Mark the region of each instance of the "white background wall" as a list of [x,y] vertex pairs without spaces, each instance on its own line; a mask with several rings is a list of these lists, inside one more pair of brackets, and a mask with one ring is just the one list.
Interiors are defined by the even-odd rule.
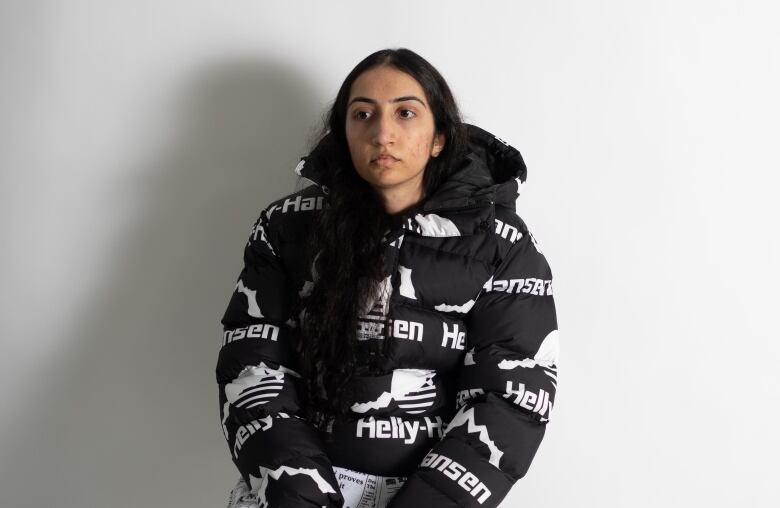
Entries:
[[215,368],[221,317],[237,276],[247,232],[263,205],[295,188],[293,169],[343,78],[360,59],[381,47],[409,47],[430,60],[450,83],[468,120],[509,141],[523,153],[529,168],[523,213],[553,267],[562,344],[559,393],[545,439],[527,476],[516,485],[503,506],[568,507],[777,506],[778,407],[778,211],[780,48],[774,2],[733,1],[343,2],[25,1],[3,2],[0,8],[0,222],[2,228],[0,384],[0,505],[4,507],[220,507],[237,477],[219,426]]

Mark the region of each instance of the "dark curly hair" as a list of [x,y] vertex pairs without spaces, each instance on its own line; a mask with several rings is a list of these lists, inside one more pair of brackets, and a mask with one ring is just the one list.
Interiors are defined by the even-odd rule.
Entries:
[[313,422],[324,415],[343,415],[349,413],[350,381],[354,376],[369,373],[376,367],[362,365],[358,358],[357,321],[367,301],[373,301],[384,275],[383,237],[388,228],[395,224],[394,217],[387,214],[379,197],[371,186],[359,176],[352,163],[345,131],[347,105],[352,84],[364,72],[378,66],[390,66],[412,76],[422,86],[433,114],[436,132],[445,134],[445,146],[436,158],[430,157],[423,176],[424,195],[429,196],[463,163],[467,148],[467,132],[457,105],[446,81],[428,61],[409,49],[382,49],[371,54],[358,63],[346,77],[323,121],[322,129],[314,144],[318,148],[319,162],[325,169],[321,183],[327,190],[326,207],[318,213],[307,249],[309,262],[314,264],[315,282],[308,296],[300,301],[297,313],[302,311],[300,352],[304,389],[305,413]]

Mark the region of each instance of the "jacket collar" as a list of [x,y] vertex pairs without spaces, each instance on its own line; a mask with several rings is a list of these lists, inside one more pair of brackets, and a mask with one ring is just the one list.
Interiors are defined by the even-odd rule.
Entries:
[[[458,169],[418,206],[414,207],[405,214],[402,228],[412,230],[423,236],[459,236],[478,232],[492,226],[495,204],[515,209],[521,188],[526,179],[527,169],[519,151],[500,138],[477,126],[465,123],[468,135],[468,151]],[[322,156],[322,141],[307,155],[302,157],[294,170],[297,174],[310,180],[327,192],[326,165]]]

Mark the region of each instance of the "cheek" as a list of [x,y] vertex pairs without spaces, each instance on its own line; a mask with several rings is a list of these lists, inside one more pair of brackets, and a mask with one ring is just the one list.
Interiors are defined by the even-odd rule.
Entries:
[[361,140],[361,131],[353,126],[348,122],[345,127],[345,134],[346,140],[350,148],[356,148],[360,146]]
[[362,151],[363,150],[362,146],[361,141],[358,136],[353,133],[348,132],[346,133],[348,148],[350,153],[353,159],[357,158]]
[[418,159],[427,157],[429,147],[426,138],[423,136],[414,136],[409,139],[410,153],[413,157]]
[[422,163],[426,163],[430,155],[430,145],[427,140],[419,140],[415,146],[415,158]]

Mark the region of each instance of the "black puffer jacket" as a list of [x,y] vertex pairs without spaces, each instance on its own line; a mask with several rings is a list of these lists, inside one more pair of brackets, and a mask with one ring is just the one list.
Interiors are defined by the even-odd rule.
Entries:
[[386,235],[388,270],[384,296],[368,304],[358,332],[366,358],[382,350],[382,341],[391,341],[379,364],[384,375],[357,378],[358,395],[352,407],[353,417],[318,430],[299,417],[298,366],[295,354],[300,316],[291,315],[294,302],[306,296],[314,275],[301,247],[312,225],[313,211],[324,206],[323,171],[315,151],[302,158],[295,172],[317,183],[268,205],[254,225],[244,252],[244,266],[222,321],[224,333],[216,369],[222,426],[234,461],[245,481],[258,491],[262,507],[341,506],[342,499],[332,466],[387,476],[409,476],[392,502],[392,506],[497,506],[515,482],[526,473],[542,439],[555,397],[558,347],[556,314],[552,293],[551,270],[537,242],[515,210],[527,171],[519,151],[487,132],[469,124],[469,160],[431,196],[406,214],[402,226]]

